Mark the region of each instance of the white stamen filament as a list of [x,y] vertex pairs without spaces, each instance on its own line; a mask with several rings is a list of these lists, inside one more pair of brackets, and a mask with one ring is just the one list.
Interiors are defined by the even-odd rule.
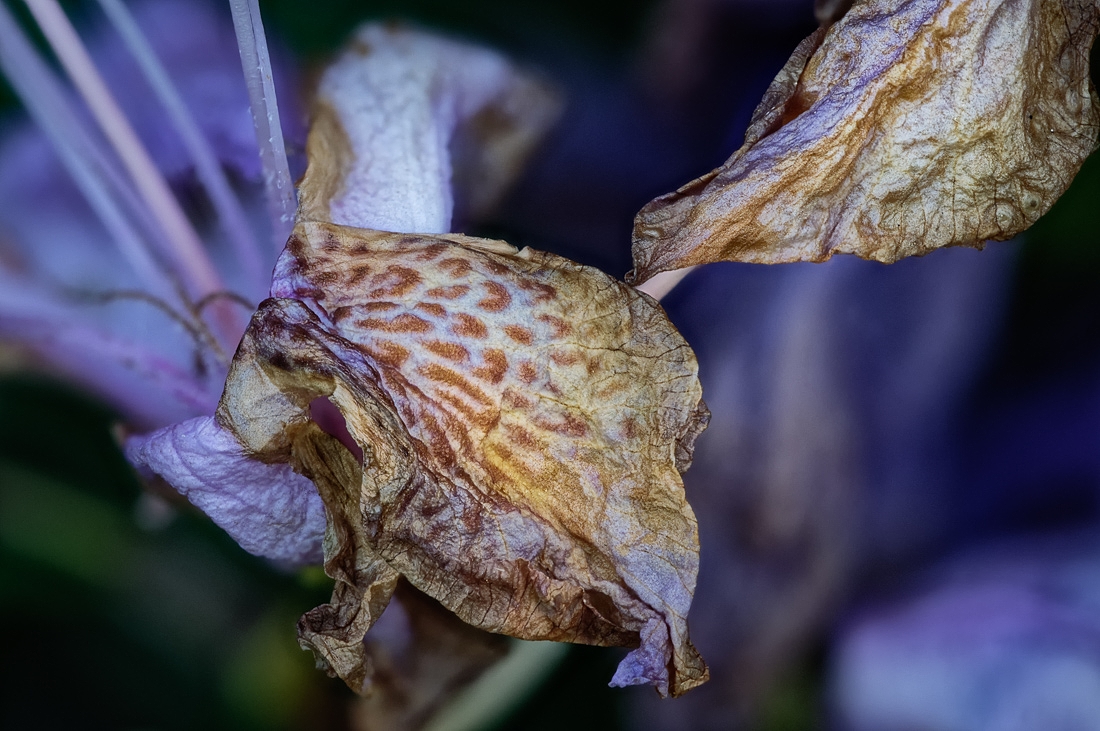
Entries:
[[103,224],[113,242],[150,292],[165,301],[180,304],[175,286],[160,268],[145,242],[124,212],[119,197],[124,199],[133,192],[119,189],[125,184],[99,152],[97,146],[86,132],[66,99],[60,83],[26,37],[5,6],[0,3],[0,66],[28,111],[56,148],[61,161]]
[[[164,254],[172,264],[191,297],[196,300],[224,289],[219,275],[208,256],[198,235],[96,69],[74,28],[55,0],[24,0],[47,40],[123,163],[145,203],[162,229],[166,242]],[[229,306],[222,305],[215,308],[214,319],[223,340],[232,349],[243,328],[237,312]]]
[[250,102],[260,153],[276,250],[281,250],[290,232],[297,207],[297,201],[289,170],[280,120],[269,54],[257,0],[229,0],[244,73],[249,91]]
[[193,160],[198,178],[204,187],[235,250],[238,259],[250,284],[258,292],[264,291],[266,284],[261,255],[257,249],[257,243],[240,202],[229,183],[217,157],[176,89],[163,65],[137,25],[131,13],[120,0],[99,0],[102,9],[115,27],[160,101]]

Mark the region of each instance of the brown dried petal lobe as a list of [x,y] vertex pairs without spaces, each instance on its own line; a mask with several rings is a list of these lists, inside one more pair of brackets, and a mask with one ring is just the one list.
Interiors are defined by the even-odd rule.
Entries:
[[474,681],[484,671],[507,654],[511,644],[506,637],[481,631],[463,622],[432,599],[401,581],[387,612],[365,641],[372,674],[367,695],[355,706],[353,727],[361,729],[396,729],[411,731],[422,728],[440,711],[440,707],[460,689]]
[[[614,684],[650,683],[675,696],[706,680],[706,667],[688,639],[686,620],[697,573],[698,531],[676,467],[685,468],[706,418],[693,354],[654,301],[598,272],[548,254],[466,237],[390,234],[315,222],[300,222],[277,266],[272,295],[256,312],[234,361],[218,416],[258,458],[289,462],[316,483],[327,509],[326,569],[338,582],[332,603],[304,617],[302,639],[357,691],[367,676],[361,639],[391,595],[397,574],[476,627],[521,638],[639,647],[620,666]],[[327,397],[343,414],[350,434],[366,455],[362,470],[350,452],[309,420],[309,403]]]
[[985,240],[1010,238],[1033,224],[1065,190],[1096,142],[1100,111],[1089,76],[1089,51],[1100,27],[1098,3],[1076,0],[872,0],[857,3],[831,27],[819,31],[800,45],[755,112],[745,143],[722,167],[645,206],[635,220],[633,280],[643,281],[662,271],[723,260],[769,263],[825,260],[838,252],[886,262],[952,245],[981,246]]

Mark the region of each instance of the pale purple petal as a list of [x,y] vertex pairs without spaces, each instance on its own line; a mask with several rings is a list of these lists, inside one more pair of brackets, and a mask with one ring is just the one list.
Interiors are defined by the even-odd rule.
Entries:
[[[648,621],[640,633],[640,646],[631,652],[620,662],[609,685],[613,687],[626,687],[634,685],[654,685],[663,699],[666,695],[669,682],[668,664],[671,658],[671,645],[667,626],[658,619]],[[685,611],[688,605],[683,604]]]
[[[340,151],[339,161],[344,167],[339,191],[320,204],[326,211],[309,210],[309,176],[302,186],[303,216],[350,226],[406,233],[443,233],[451,230],[453,207],[451,142],[460,127],[491,106],[496,108],[494,136],[506,141],[478,140],[491,148],[477,154],[500,156],[500,161],[472,163],[482,174],[473,184],[479,186],[499,173],[497,167],[510,168],[519,161],[515,158],[557,117],[557,103],[535,83],[517,72],[511,63],[500,54],[411,29],[369,24],[357,33],[348,51],[326,71],[318,91],[317,109],[331,114],[342,128],[349,150]],[[485,197],[484,192],[474,191],[473,198]],[[491,188],[499,187],[498,180],[488,181]]]
[[129,440],[125,451],[131,462],[144,472],[159,475],[207,515],[250,553],[292,565],[319,564],[323,560],[322,543],[325,527],[325,512],[319,495],[311,482],[284,464],[265,464],[246,455],[239,442],[212,417],[199,417]]
[[184,326],[144,300],[122,300],[112,303],[90,300],[77,303],[47,288],[0,270],[0,339],[20,345],[41,359],[42,365],[83,386],[110,405],[134,428],[152,429],[213,411],[218,401],[225,372],[224,366],[212,358],[203,358]]
[[1030,731],[1034,729],[1092,729],[1100,727],[1100,544],[1093,535],[1082,539],[1056,542],[1028,541],[1010,549],[1000,545],[956,562],[922,592],[891,603],[876,605],[849,623],[833,654],[832,699],[840,729],[847,731]]

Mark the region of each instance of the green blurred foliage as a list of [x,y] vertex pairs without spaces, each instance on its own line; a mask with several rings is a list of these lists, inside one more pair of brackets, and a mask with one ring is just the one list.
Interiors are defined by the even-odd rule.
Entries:
[[311,657],[297,648],[294,626],[298,614],[327,599],[329,588],[280,572],[241,551],[229,538],[185,505],[172,506],[142,491],[111,436],[112,414],[58,384],[22,376],[0,379],[0,619],[7,629],[0,697],[0,728],[317,729],[344,727],[341,710],[351,694],[313,669]]

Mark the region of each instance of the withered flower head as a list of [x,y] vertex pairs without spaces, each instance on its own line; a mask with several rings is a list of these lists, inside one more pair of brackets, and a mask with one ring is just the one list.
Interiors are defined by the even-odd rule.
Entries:
[[[371,26],[322,79],[298,223],[276,267],[270,298],[260,304],[235,355],[217,413],[132,442],[130,456],[189,491],[204,510],[243,483],[254,510],[245,518],[239,509],[220,522],[248,548],[286,559],[308,559],[317,521],[303,528],[303,507],[323,502],[325,569],[337,581],[332,603],[311,611],[300,622],[300,640],[356,691],[365,689],[371,672],[363,637],[387,605],[401,576],[475,627],[520,638],[636,647],[621,664],[612,684],[653,683],[661,694],[679,694],[707,680],[706,666],[689,641],[686,620],[699,566],[696,522],[680,480],[706,418],[694,355],[655,301],[606,275],[550,254],[442,232],[451,220],[447,141],[460,125],[523,118],[514,101],[534,87],[493,54],[406,30]],[[496,187],[524,144],[496,146],[479,164],[482,191]],[[310,416],[318,399],[327,399],[343,416],[351,444],[327,433]],[[221,446],[217,454],[189,449],[194,433]]]
[[1100,111],[1089,76],[1089,51],[1100,27],[1100,6],[1091,0],[866,0],[855,3],[839,21],[805,39],[776,78],[753,115],[744,145],[722,167],[645,206],[636,219],[634,237],[634,277],[641,282],[661,271],[722,260],[770,263],[825,260],[839,252],[887,262],[950,245],[980,246],[987,239],[1008,239],[1033,224],[1065,190],[1096,142]]

